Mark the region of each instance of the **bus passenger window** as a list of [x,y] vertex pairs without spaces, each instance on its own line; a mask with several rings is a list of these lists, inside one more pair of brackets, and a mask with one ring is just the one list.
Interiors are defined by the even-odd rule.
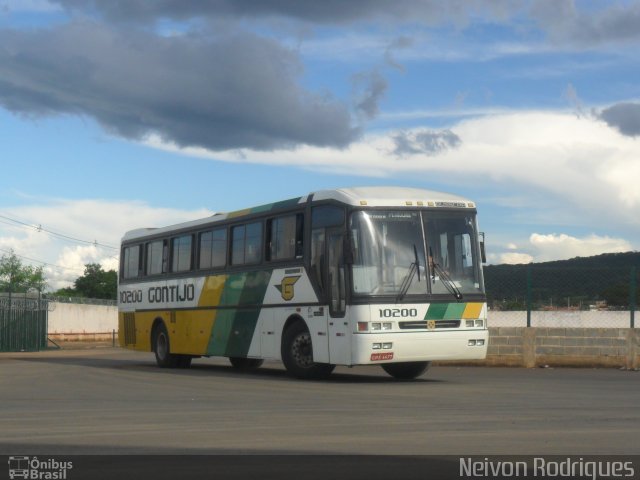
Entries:
[[258,263],[261,259],[262,225],[261,221],[250,224],[237,226],[232,228],[232,244],[231,261],[232,265],[238,265],[254,263]]
[[165,271],[164,264],[164,240],[158,240],[148,243],[146,246],[146,275],[154,275],[163,273]]
[[183,272],[191,270],[191,264],[192,252],[191,248],[192,244],[192,235],[185,235],[183,236],[172,239],[171,243],[172,253],[172,272]]
[[268,221],[268,233],[269,241],[268,248],[269,260],[283,260],[297,258],[301,258],[302,254],[303,216],[299,214],[275,218]]
[[199,269],[205,269],[210,268],[223,267],[225,263],[227,244],[226,246],[227,233],[226,228],[200,233],[200,252]]
[[139,276],[141,259],[140,252],[140,245],[136,245],[131,247],[125,247],[123,254],[123,278],[126,279],[136,278]]

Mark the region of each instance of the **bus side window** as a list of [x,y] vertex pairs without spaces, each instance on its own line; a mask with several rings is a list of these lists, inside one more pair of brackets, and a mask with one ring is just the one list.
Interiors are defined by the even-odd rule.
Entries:
[[163,273],[167,270],[164,268],[165,262],[165,242],[162,240],[157,240],[146,244],[146,275],[157,275]]
[[141,245],[134,245],[136,246],[126,247],[123,250],[123,279],[129,279],[136,278],[140,275],[142,261],[142,257],[140,254]]
[[183,272],[191,270],[192,248],[192,235],[182,235],[184,236],[173,238],[171,241],[172,268],[171,269],[172,272]]
[[227,238],[227,231],[225,227],[211,231],[200,233],[200,245],[199,249],[200,253],[199,262],[199,268],[202,269],[224,267],[226,262]]
[[237,265],[259,263],[261,259],[262,231],[262,222],[256,222],[248,224],[236,226],[231,229],[232,244],[231,259],[231,265]]
[[303,231],[303,215],[299,214],[296,214],[273,218],[267,221],[267,233],[268,241],[266,253],[267,259],[272,261],[281,260],[286,260],[302,257],[302,251],[303,243],[302,239]]

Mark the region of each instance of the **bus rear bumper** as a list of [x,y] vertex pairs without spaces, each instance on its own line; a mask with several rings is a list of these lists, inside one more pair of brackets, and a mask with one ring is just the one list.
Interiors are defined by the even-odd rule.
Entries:
[[406,362],[445,360],[477,360],[486,358],[488,339],[488,330],[442,331],[433,331],[402,333],[395,333],[357,334],[353,335],[353,344],[352,355],[353,365]]

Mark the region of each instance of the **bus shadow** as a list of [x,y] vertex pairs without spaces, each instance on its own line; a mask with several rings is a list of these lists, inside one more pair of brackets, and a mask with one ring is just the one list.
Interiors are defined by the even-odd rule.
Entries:
[[13,358],[20,361],[26,362],[64,366],[72,366],[112,370],[117,371],[144,372],[149,375],[175,375],[191,377],[199,377],[238,378],[268,380],[282,380],[334,384],[419,384],[442,383],[442,380],[421,377],[413,380],[401,381],[384,374],[380,374],[372,369],[371,373],[365,372],[335,372],[325,379],[301,380],[292,378],[284,369],[274,362],[257,369],[247,370],[237,370],[230,365],[199,363],[196,358],[189,369],[170,369],[157,367],[154,361],[143,361],[132,359],[119,359],[78,355],[71,357],[54,357],[56,356]]

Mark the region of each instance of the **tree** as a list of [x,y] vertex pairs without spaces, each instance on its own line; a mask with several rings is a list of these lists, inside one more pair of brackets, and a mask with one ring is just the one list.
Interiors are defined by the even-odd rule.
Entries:
[[0,259],[0,291],[16,293],[25,293],[31,291],[42,291],[46,286],[46,281],[42,266],[38,267],[34,267],[29,265],[23,265],[21,261],[11,249],[9,255],[3,255]]
[[115,300],[117,293],[117,274],[115,270],[104,271],[100,265],[95,264],[86,264],[83,276],[77,278],[74,283],[74,288],[64,288],[56,292],[56,295],[63,296],[76,296],[90,298]]

